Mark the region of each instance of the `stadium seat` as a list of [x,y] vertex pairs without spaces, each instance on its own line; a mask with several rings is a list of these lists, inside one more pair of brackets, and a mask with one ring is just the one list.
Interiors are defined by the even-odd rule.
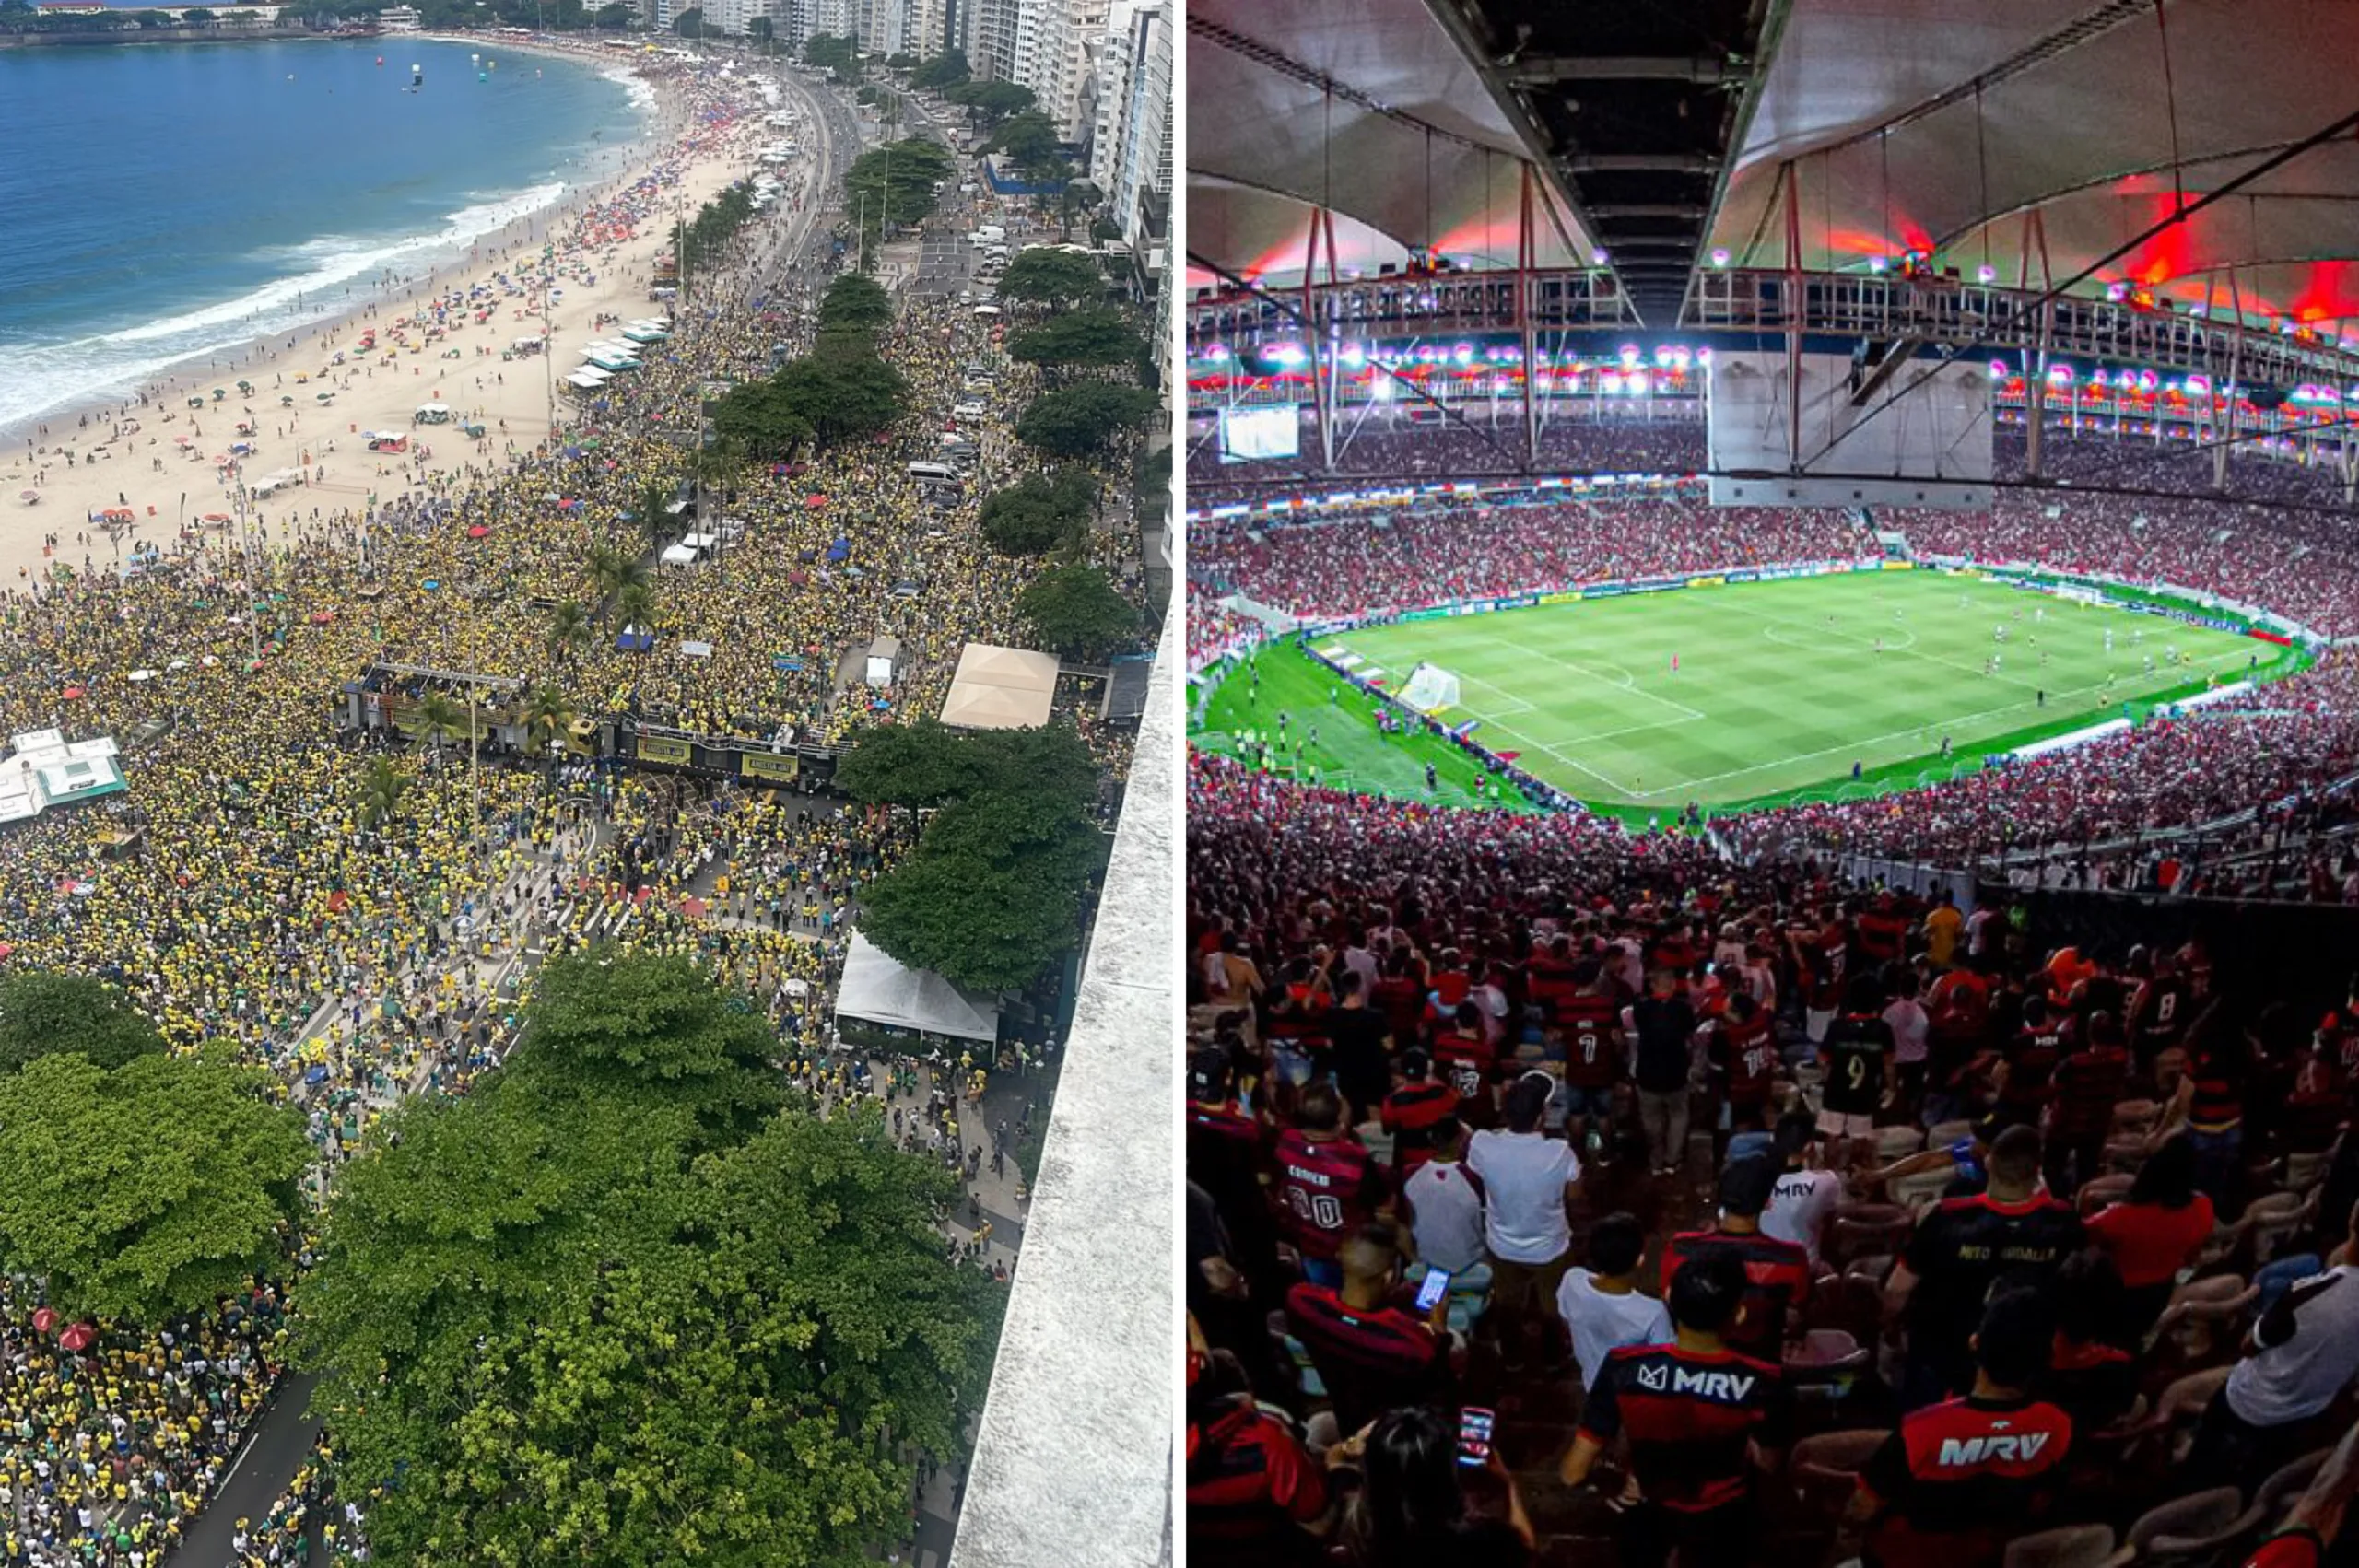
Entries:
[[2113,1136],[2142,1135],[2151,1129],[2159,1118],[2161,1106],[2158,1102],[2149,1099],[2134,1099],[2117,1102],[2112,1110],[2111,1129]]
[[2193,1280],[2177,1289],[2156,1325],[2156,1340],[2169,1340],[2179,1352],[2182,1365],[2202,1365],[2222,1347],[2233,1348],[2238,1336],[2222,1327],[2233,1324],[2255,1301],[2259,1293],[2239,1275],[2224,1274]]
[[2281,1246],[2304,1226],[2314,1199],[2302,1193],[2287,1191],[2267,1194],[2251,1201],[2239,1223],[2246,1231],[2246,1245],[2256,1266],[2271,1259]]
[[2283,1184],[2288,1190],[2306,1194],[2322,1181],[2330,1164],[2330,1155],[2320,1153],[2295,1153],[2286,1155],[2283,1176]]
[[2132,1458],[2152,1474],[2165,1473],[2178,1462],[2181,1448],[2204,1408],[2226,1383],[2231,1367],[2220,1365],[2180,1377],[2167,1386],[2143,1418],[2122,1429],[2125,1457]]
[[1976,1125],[1972,1120],[1955,1119],[1934,1124],[1925,1134],[1925,1146],[1931,1148],[1947,1148],[1974,1135]]
[[2223,1534],[2236,1525],[2243,1511],[2243,1498],[2234,1486],[2212,1489],[2167,1501],[2146,1513],[2131,1525],[2122,1546],[2108,1560],[2108,1568],[2128,1568],[2131,1564],[2192,1564],[2209,1562],[2213,1554],[2224,1551],[2233,1538]]
[[2102,1568],[2112,1555],[2115,1540],[2113,1529],[2103,1525],[2079,1525],[2044,1531],[2019,1538],[2008,1544],[2002,1562],[2002,1568]]
[[1913,1211],[1899,1204],[1875,1204],[1837,1209],[1826,1235],[1824,1252],[1826,1262],[1840,1270],[1859,1258],[1874,1254],[1896,1254],[1904,1246],[1915,1223]]
[[1798,1410],[1798,1422],[1812,1424],[1830,1424],[1832,1412],[1851,1396],[1861,1377],[1872,1377],[1875,1352],[1872,1344],[1862,1345],[1852,1334],[1839,1329],[1812,1328],[1784,1349],[1783,1367],[1786,1382]]
[[1917,1213],[1937,1202],[1954,1176],[1954,1170],[1944,1168],[1917,1173],[1887,1184],[1890,1200]]
[[1906,1126],[1886,1126],[1874,1129],[1872,1136],[1876,1157],[1879,1164],[1892,1164],[1926,1147],[1925,1136],[1919,1129]]

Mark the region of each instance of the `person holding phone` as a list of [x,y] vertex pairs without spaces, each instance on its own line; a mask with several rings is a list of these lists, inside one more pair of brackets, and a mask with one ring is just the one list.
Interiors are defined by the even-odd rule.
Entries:
[[1288,1290],[1285,1310],[1289,1331],[1302,1343],[1331,1399],[1338,1432],[1353,1432],[1386,1409],[1446,1394],[1451,1376],[1450,1343],[1443,1328],[1448,1313],[1447,1283],[1418,1316],[1393,1304],[1400,1288],[1401,1258],[1391,1227],[1370,1223],[1347,1237],[1337,1250],[1344,1279],[1336,1289],[1304,1281]]
[[1338,1538],[1350,1568],[1525,1568],[1531,1562],[1536,1538],[1510,1474],[1487,1438],[1492,1411],[1469,1408],[1455,1423],[1443,1407],[1419,1404],[1389,1410],[1338,1447],[1364,1479],[1345,1507]]

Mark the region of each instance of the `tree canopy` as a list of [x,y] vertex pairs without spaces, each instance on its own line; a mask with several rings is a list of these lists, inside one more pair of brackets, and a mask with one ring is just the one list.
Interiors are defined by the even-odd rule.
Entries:
[[141,1056],[163,1052],[165,1045],[154,1025],[117,989],[91,977],[41,970],[22,970],[0,981],[0,1074],[17,1073],[35,1059],[59,1052],[79,1052],[105,1070],[114,1070]]
[[673,29],[675,35],[685,37],[702,37],[703,13],[700,7],[693,7],[679,13],[674,18]]
[[1077,940],[1081,894],[1103,865],[1107,841],[1088,813],[1097,790],[1096,769],[1077,733],[1063,724],[1036,730],[961,733],[929,720],[869,730],[839,766],[838,781],[867,802],[939,807],[914,852],[864,892],[860,930],[903,964],[936,971],[958,985],[994,991],[1027,984]]
[[282,1259],[287,1230],[301,1214],[298,1184],[312,1155],[298,1113],[267,1098],[267,1077],[220,1051],[194,1058],[144,1054],[111,1071],[77,1051],[45,1056],[0,1082],[0,1253],[10,1269],[46,1277],[50,1300],[70,1315],[100,1315],[150,1326],[203,1308]]
[[950,88],[944,95],[951,101],[977,111],[988,123],[995,123],[1009,116],[1030,111],[1038,103],[1037,95],[1029,88],[1006,81],[968,82]]
[[845,178],[846,211],[867,235],[875,233],[880,221],[892,227],[921,223],[937,205],[933,185],[946,179],[956,167],[952,155],[937,143],[922,139],[909,139],[891,143],[863,154],[851,166]]
[[998,1288],[976,1270],[949,1265],[931,1217],[957,1188],[935,1164],[900,1153],[874,1108],[818,1119],[802,1106],[714,1122],[706,1112],[776,1094],[777,1073],[745,1049],[770,1033],[748,998],[722,996],[683,959],[594,952],[546,971],[515,1056],[464,1099],[407,1104],[345,1173],[322,1237],[322,1262],[298,1291],[296,1359],[323,1376],[313,1407],[334,1416],[346,1474],[385,1492],[370,1509],[370,1540],[386,1559],[488,1568],[550,1561],[755,1568],[781,1562],[854,1568],[907,1527],[908,1445],[955,1456],[987,1379],[1000,1311]]
[[717,435],[738,443],[746,456],[762,462],[786,458],[811,442],[827,444],[867,437],[891,425],[902,413],[908,389],[905,378],[875,355],[873,338],[864,333],[822,332],[810,353],[781,367],[765,380],[741,383],[713,404],[712,415]]
[[821,301],[817,318],[819,332],[846,331],[871,333],[890,323],[894,310],[886,290],[868,276],[850,272],[839,275],[828,287]]
[[854,37],[816,33],[806,39],[803,47],[803,58],[805,64],[818,67],[831,68],[845,76],[856,76],[860,71],[858,41]]
[[1143,429],[1154,419],[1161,403],[1156,393],[1144,388],[1121,386],[1100,381],[1086,381],[1037,397],[1018,418],[1015,432],[1024,443],[1058,456],[1080,459],[1103,451],[1120,432]]
[[1020,252],[1010,263],[996,284],[1003,298],[1047,303],[1077,304],[1104,298],[1108,290],[1106,275],[1094,260],[1048,246],[1039,246]]
[[1096,488],[1086,474],[1070,468],[1047,474],[1036,474],[986,497],[980,509],[979,524],[988,543],[1003,555],[1037,556],[1074,539],[1087,522]]
[[971,74],[969,63],[962,51],[953,49],[918,64],[911,76],[912,84],[921,88],[945,88],[968,81]]
[[1015,336],[1007,347],[1011,357],[1020,361],[1051,367],[1108,366],[1129,363],[1147,349],[1144,341],[1117,310],[1103,308],[1068,311]]
[[1044,644],[1067,658],[1095,662],[1124,649],[1137,637],[1139,612],[1115,591],[1103,570],[1078,563],[1053,567],[1041,572],[1018,596],[1017,610],[1032,625]]

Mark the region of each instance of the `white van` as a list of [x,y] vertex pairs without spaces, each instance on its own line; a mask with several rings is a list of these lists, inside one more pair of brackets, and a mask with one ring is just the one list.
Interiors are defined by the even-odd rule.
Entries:
[[970,399],[955,404],[951,411],[954,417],[961,419],[980,419],[985,417],[988,412],[987,404],[979,399]]
[[957,483],[959,476],[956,470],[945,463],[933,462],[914,462],[908,464],[907,472],[911,479],[925,483]]

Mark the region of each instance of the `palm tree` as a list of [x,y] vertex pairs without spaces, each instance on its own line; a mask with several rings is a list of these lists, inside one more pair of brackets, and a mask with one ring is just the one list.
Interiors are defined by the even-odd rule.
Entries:
[[359,813],[361,825],[372,833],[397,813],[412,781],[388,758],[381,756],[371,762],[362,777]]
[[673,498],[673,487],[651,480],[641,490],[636,509],[641,526],[651,548],[660,547],[670,521],[668,509]]
[[636,555],[602,545],[593,547],[588,556],[588,565],[593,587],[602,603],[634,583],[645,583],[646,566]]
[[423,733],[438,749],[461,731],[468,728],[468,712],[446,695],[439,692],[431,692],[420,700],[417,708]]
[[520,713],[528,732],[546,752],[548,762],[548,787],[553,793],[556,788],[557,742],[569,731],[577,714],[560,689],[545,682],[531,687],[522,696]]
[[620,626],[638,626],[643,631],[651,630],[655,614],[655,592],[643,576],[625,584],[616,595],[616,617]]
[[547,636],[547,646],[558,664],[563,665],[569,662],[572,655],[589,644],[592,635],[589,617],[579,602],[569,600],[561,603],[551,612]]

